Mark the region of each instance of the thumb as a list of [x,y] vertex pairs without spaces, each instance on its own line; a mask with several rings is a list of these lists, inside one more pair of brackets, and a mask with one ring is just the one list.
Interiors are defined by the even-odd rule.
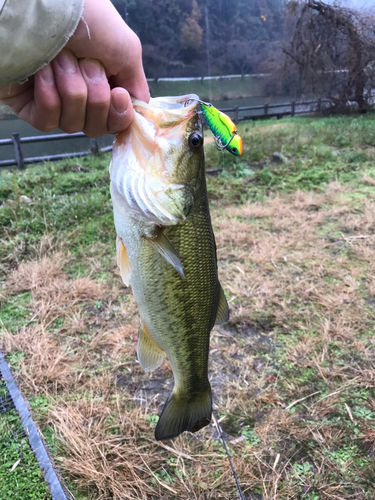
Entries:
[[[122,87],[126,89],[131,96],[148,103],[150,99],[150,93],[146,78],[143,67],[141,62],[132,66],[128,66],[120,70],[118,74],[114,75],[110,78],[110,82],[112,87]],[[142,61],[140,56],[139,61]]]

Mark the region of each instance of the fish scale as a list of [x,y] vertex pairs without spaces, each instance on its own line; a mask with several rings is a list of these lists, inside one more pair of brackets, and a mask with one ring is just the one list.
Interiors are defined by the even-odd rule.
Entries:
[[[182,382],[179,388],[189,392],[192,388],[187,375],[193,371],[195,379],[200,381],[199,386],[207,386],[207,367],[209,335],[215,320],[220,291],[220,286],[217,275],[216,257],[212,229],[209,216],[208,207],[201,203],[194,208],[186,224],[169,227],[166,234],[180,255],[185,275],[185,281],[150,245],[143,245],[138,259],[144,275],[151,277],[143,280],[135,295],[137,302],[143,302],[143,318],[155,341],[166,353],[174,368],[176,378]],[[186,356],[177,356],[181,350],[181,342],[187,345]],[[169,332],[168,339],[165,339],[165,331]],[[204,350],[204,356],[200,355]]]

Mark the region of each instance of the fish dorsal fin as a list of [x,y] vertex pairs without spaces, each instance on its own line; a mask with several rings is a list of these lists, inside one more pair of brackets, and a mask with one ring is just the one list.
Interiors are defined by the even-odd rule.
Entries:
[[180,257],[173,245],[167,237],[160,231],[159,231],[156,236],[150,238],[146,237],[145,238],[158,252],[161,256],[165,258],[174,268],[180,275],[184,280],[185,277]]
[[155,343],[143,322],[141,322],[138,334],[138,343],[137,352],[138,360],[142,368],[146,371],[152,371],[160,366],[164,358],[164,351]]
[[218,308],[216,318],[215,324],[219,324],[227,322],[229,319],[229,307],[223,290],[221,286],[220,287],[220,295]]
[[126,286],[129,286],[130,284],[131,268],[129,259],[126,248],[121,238],[117,236],[116,242],[117,256],[117,264],[120,269],[122,279]]

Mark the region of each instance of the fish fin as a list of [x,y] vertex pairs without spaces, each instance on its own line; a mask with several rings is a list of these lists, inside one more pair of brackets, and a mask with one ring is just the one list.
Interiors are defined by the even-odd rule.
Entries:
[[176,437],[185,431],[196,432],[207,425],[211,422],[212,408],[212,398],[209,384],[207,391],[192,401],[187,400],[186,395],[179,396],[177,392],[173,391],[166,402],[161,414],[155,430],[155,437],[157,441],[171,439]]
[[220,295],[218,308],[216,317],[215,324],[219,324],[227,322],[229,319],[229,307],[223,290],[221,286],[220,287]]
[[143,322],[141,323],[138,334],[138,341],[137,354],[139,362],[142,368],[146,371],[152,371],[160,366],[164,358],[164,351],[155,343]]
[[129,286],[130,284],[131,269],[130,262],[127,252],[126,248],[121,238],[117,236],[116,242],[117,256],[117,264],[120,269],[122,279],[126,286]]
[[167,237],[160,231],[156,236],[151,238],[145,237],[150,244],[159,252],[159,254],[167,260],[181,276],[184,280],[185,277],[180,257],[173,245]]

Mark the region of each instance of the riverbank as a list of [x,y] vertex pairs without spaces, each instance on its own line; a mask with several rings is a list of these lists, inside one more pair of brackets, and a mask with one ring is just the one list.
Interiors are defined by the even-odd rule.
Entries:
[[[211,339],[210,374],[217,413],[228,441],[233,463],[246,497],[255,499],[332,498],[365,500],[375,497],[373,476],[375,403],[374,336],[375,309],[374,250],[375,189],[375,123],[370,115],[361,117],[301,118],[240,123],[238,128],[245,141],[241,158],[217,151],[215,144],[205,143],[207,169],[222,169],[217,177],[207,176],[210,206],[217,244],[219,275],[230,305],[231,322],[214,328]],[[3,283],[0,301],[1,330],[0,343],[63,474],[76,498],[82,500],[106,498],[148,498],[168,500],[179,498],[236,498],[234,482],[214,424],[193,435],[187,433],[165,445],[154,442],[153,433],[161,406],[173,383],[168,361],[150,375],[143,372],[135,358],[139,317],[130,289],[123,285],[116,264],[112,206],[108,186],[109,154],[96,157],[68,160],[0,174],[0,279]],[[12,498],[22,498],[23,483],[19,480]],[[0,464],[10,472],[7,456],[3,454]],[[15,471],[27,475],[23,460]],[[278,151],[283,157],[272,157]]]

